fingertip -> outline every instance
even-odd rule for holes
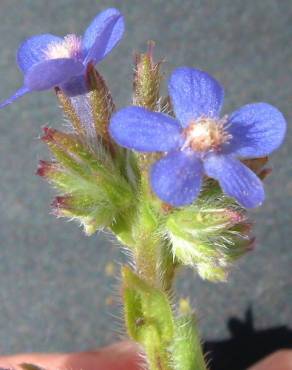
[[[141,349],[134,343],[129,341],[125,341],[93,351],[77,353],[57,354],[22,354],[0,357],[0,370],[20,370],[22,369],[18,366],[23,363],[30,363],[46,370],[81,370],[140,370],[142,362]]]
[[[262,360],[247,370],[292,370],[292,350],[281,350],[274,353],[263,360]]]

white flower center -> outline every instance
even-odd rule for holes
[[[45,54],[48,59],[69,58],[78,59],[82,59],[82,38],[77,36],[78,35],[70,34],[66,36],[65,36],[63,40],[59,42],[52,42],[52,43],[48,45],[47,49],[45,50]]]
[[[212,150],[218,151],[222,145],[230,140],[231,136],[226,130],[227,117],[217,120],[210,118],[204,117],[200,117],[198,120],[192,121],[189,125],[183,132],[185,138],[185,142],[182,149],[189,148],[197,152],[204,152]]]

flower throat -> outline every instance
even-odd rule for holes
[[[76,35],[74,34],[70,34],[66,36],[65,36],[63,40],[59,42],[54,42],[48,45],[48,47],[45,53],[48,59],[69,58],[73,58],[79,60],[83,59],[82,58],[82,39]]]
[[[227,142],[231,139],[231,135],[227,133],[226,128],[227,118],[226,116],[219,120],[212,119],[214,118],[201,117],[196,120],[191,122],[187,128],[182,132],[185,138],[185,142],[182,148],[189,148],[194,151],[199,152],[204,152],[212,150],[219,150],[222,145]]]

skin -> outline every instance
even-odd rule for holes
[[[141,358],[138,354],[138,348],[135,344],[128,342],[122,342],[96,351],[79,353],[68,354],[22,354],[0,357],[0,367],[8,369],[20,370],[19,364],[24,363],[34,364],[47,370],[134,370],[141,370],[138,364],[141,364]],[[250,368],[248,370],[292,370],[292,350],[282,350],[271,355]]]
[[[0,368],[18,370],[20,370],[19,364],[24,363],[34,364],[46,370],[138,370],[139,368],[138,363],[142,363],[138,353],[138,348],[133,343],[127,342],[122,342],[95,351],[78,353],[34,354],[20,354],[0,357]]]

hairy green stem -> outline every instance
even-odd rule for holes
[[[137,275],[136,290],[133,298],[128,290],[128,296],[132,301],[132,307],[136,309],[135,319],[129,320],[126,319],[126,324],[130,325],[129,335],[135,331],[132,337],[142,345],[146,355],[149,370],[207,370],[198,332],[196,320],[189,306],[185,307],[179,315],[175,315],[171,298],[175,272],[177,266],[172,256],[169,246],[163,244],[160,248],[160,254],[154,252],[153,246],[148,249],[144,247],[139,249],[139,258],[136,259]],[[151,274],[161,277],[158,285],[157,281]],[[128,314],[130,317],[133,313],[128,305]],[[154,259],[160,257],[160,262]],[[167,336],[162,332],[167,330]],[[144,288],[137,288],[139,284]],[[125,304],[127,307],[127,302],[125,299]]]

